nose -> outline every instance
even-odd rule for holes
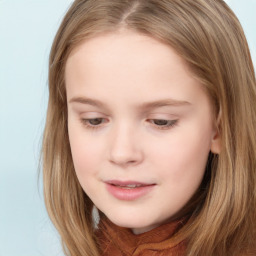
[[[137,129],[133,129],[127,125],[123,124],[118,127],[113,131],[112,131],[110,144],[110,162],[117,165],[124,167],[137,165],[143,161],[144,156],[142,146],[140,142],[139,136],[138,132],[134,131]]]

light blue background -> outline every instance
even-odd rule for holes
[[[41,181],[37,184],[38,162],[47,101],[47,64],[50,47],[55,33],[63,15],[72,1],[68,0],[0,0],[0,256],[62,256],[61,248],[58,235],[48,219],[44,206]],[[256,0],[229,0],[228,2],[239,18],[245,30],[253,56],[254,63],[256,63]]]

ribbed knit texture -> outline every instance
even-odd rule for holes
[[[180,242],[175,235],[179,229],[183,226],[183,221],[178,221],[164,224],[154,229],[144,233],[136,235],[130,229],[117,226],[111,222],[105,217],[101,219],[97,233],[102,252],[101,256],[185,256],[185,248],[186,250],[185,242]]]

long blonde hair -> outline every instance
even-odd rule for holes
[[[195,207],[191,217],[187,223],[179,232],[181,239],[187,239],[187,256],[202,256],[255,255],[256,189],[256,91],[255,74],[246,39],[240,24],[235,15],[222,0],[76,0],[69,9],[60,26],[52,46],[49,63],[49,102],[42,151],[44,188],[45,202],[50,217],[61,236],[64,249],[67,255],[76,256],[94,256],[99,255],[97,240],[94,234],[92,215],[93,204],[83,191],[76,177],[72,160],[68,136],[67,123],[67,108],[64,73],[66,63],[70,53],[80,44],[89,38],[93,37],[100,33],[115,31],[122,28],[126,28],[157,39],[173,48],[187,63],[210,97],[215,110],[216,121],[218,125],[222,143],[222,149],[219,155],[211,156],[211,160],[207,168],[208,175],[195,200],[200,207]]]

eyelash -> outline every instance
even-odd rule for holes
[[[155,126],[158,128],[156,129],[165,130],[172,128],[177,125],[178,121],[179,120],[174,120],[158,119],[148,119],[150,122],[151,123]],[[158,125],[153,122],[157,122],[155,121],[166,122],[168,123],[165,125]]]
[[[98,125],[93,125],[89,123],[89,122],[97,120],[104,120],[104,118],[94,118],[90,119],[81,119],[82,124],[84,124],[86,128],[94,130],[101,128],[101,125],[102,123]]]
[[[178,120],[174,120],[158,119],[146,119],[158,129],[163,130],[167,130],[177,125],[178,124]],[[101,127],[102,121],[100,124],[96,125],[89,124],[91,123],[89,122],[97,120],[101,121],[105,119],[103,118],[94,118],[90,119],[81,119],[82,124],[85,125],[86,128],[94,130],[102,128]],[[165,125],[158,125],[153,122],[157,122],[158,121],[163,122],[163,121],[168,123]]]

